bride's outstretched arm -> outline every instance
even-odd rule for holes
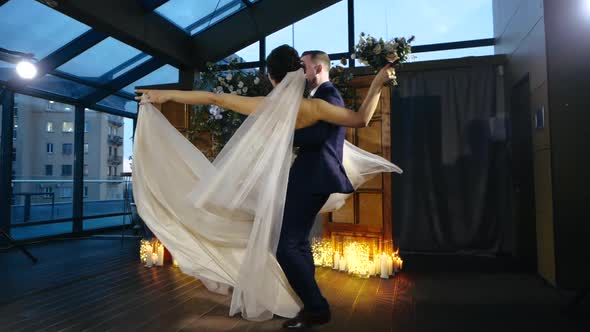
[[[295,128],[302,128],[310,126],[319,121],[323,121],[346,127],[367,127],[377,107],[383,85],[395,77],[395,71],[392,66],[386,66],[380,70],[373,80],[366,97],[357,112],[333,105],[320,99],[303,99],[299,111]],[[136,93],[141,93],[147,96],[149,102],[158,103],[164,103],[170,101],[186,104],[197,105],[214,105],[246,115],[253,113],[265,97],[248,97],[229,94],[219,94],[203,91],[160,90],[142,89],[136,89]],[[141,101],[141,96],[135,98]]]
[[[320,120],[342,126],[355,128],[368,126],[369,123],[378,105],[383,85],[395,77],[395,71],[393,67],[389,65],[380,70],[373,80],[366,96],[357,113],[342,107],[335,106],[320,99],[308,99],[303,101],[297,124],[298,128],[306,127]]]
[[[172,101],[184,104],[197,105],[214,105],[243,114],[248,115],[255,111],[255,110],[262,101],[264,97],[247,97],[230,94],[220,94],[204,91],[161,90],[142,89],[136,89],[137,93],[145,94],[150,102],[159,104]],[[141,97],[136,97],[137,100],[141,100]]]

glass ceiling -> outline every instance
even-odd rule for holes
[[[150,59],[150,56],[111,37],[109,37],[88,50],[59,67],[58,70],[83,78],[99,82],[106,82],[119,76],[123,73]]]
[[[143,86],[159,84],[163,84],[174,83],[178,82],[179,74],[179,70],[171,65],[165,65],[158,69],[138,80],[129,85],[122,90],[129,93],[134,93],[134,88],[138,86]]]
[[[449,0],[443,5],[438,0],[424,0],[417,2],[396,2],[392,5],[391,0],[355,0],[355,31],[357,36],[362,31],[378,36],[387,37],[416,34],[417,45],[493,37],[492,0]],[[33,89],[71,98],[81,99],[100,90],[103,86],[152,60],[152,56],[109,36],[68,60],[30,84]],[[0,48],[31,54],[39,61],[50,55],[60,55],[65,46],[77,48],[77,38],[92,30],[90,27],[35,0],[11,0],[0,5]],[[348,51],[347,27],[348,21],[347,1],[341,1],[266,37],[266,53],[270,52],[274,47],[285,43],[293,45],[300,52],[312,49],[321,49],[330,53],[344,53]],[[192,35],[203,31],[246,8],[246,3],[257,1],[227,0],[168,0],[153,11]],[[171,65],[165,65],[143,77],[126,78],[125,82],[136,80],[115,94],[104,98],[97,104],[135,113],[133,98],[134,87],[178,82],[179,70]],[[418,61],[473,55],[493,54],[493,47],[481,47],[475,49],[453,50],[418,54]],[[0,81],[9,81],[15,77],[15,58],[0,52]],[[236,58],[240,61],[255,62],[259,60],[259,42],[255,42],[225,59]]]
[[[91,28],[42,4],[33,0],[12,0],[0,7],[0,47],[27,53],[33,53],[36,59],[41,59],[50,54]]]
[[[246,7],[242,0],[202,0],[198,1],[190,0],[170,0],[165,3],[156,9],[156,12],[192,35],[197,33],[233,14]],[[249,1],[253,3],[257,1]]]

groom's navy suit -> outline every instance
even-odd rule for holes
[[[329,309],[329,305],[321,293],[314,278],[315,269],[309,239],[309,235],[317,214],[328,198],[331,193],[350,193],[354,191],[342,165],[343,144],[346,132],[345,128],[321,121],[313,126],[296,130],[294,138],[294,146],[299,148],[296,158],[290,170],[281,234],[276,256],[291,286],[303,302],[305,311],[321,312]],[[343,100],[337,89],[329,82],[324,82],[316,91],[313,97],[322,99],[334,105],[344,106]]]

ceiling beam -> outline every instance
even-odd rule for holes
[[[267,36],[285,27],[334,4],[342,0],[261,0],[221,21],[209,28],[197,34],[192,37],[194,60],[197,68],[203,68],[208,61],[218,61]]]
[[[170,0],[139,0],[140,3],[146,12],[150,12],[155,10],[155,9],[159,7],[165,3],[169,1]]]
[[[54,52],[42,59],[37,63],[38,71],[38,78],[56,69],[70,60],[75,57],[106,39],[108,35],[102,32],[99,32],[95,30],[89,30]]]
[[[81,99],[84,104],[91,105],[96,103],[112,94],[116,93],[130,84],[165,65],[165,63],[155,58],[151,58],[142,64],[132,69],[123,75],[116,78],[103,86],[103,88],[92,93],[82,98]]]
[[[194,59],[192,55],[191,38],[185,31],[154,12],[146,11],[145,2],[134,0],[56,0],[57,5],[52,8],[85,24],[97,30],[105,33],[129,45],[154,56],[163,61],[179,67],[193,67]]]

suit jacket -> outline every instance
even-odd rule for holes
[[[354,189],[345,172],[342,162],[343,147],[346,131],[343,127],[321,121],[312,126],[296,130],[294,137],[294,146],[299,148],[296,158],[291,168],[289,185],[293,186],[302,191],[320,194],[343,193],[352,193]],[[344,107],[344,102],[340,94],[331,82],[324,82],[316,91],[313,98],[319,98],[331,104]]]

